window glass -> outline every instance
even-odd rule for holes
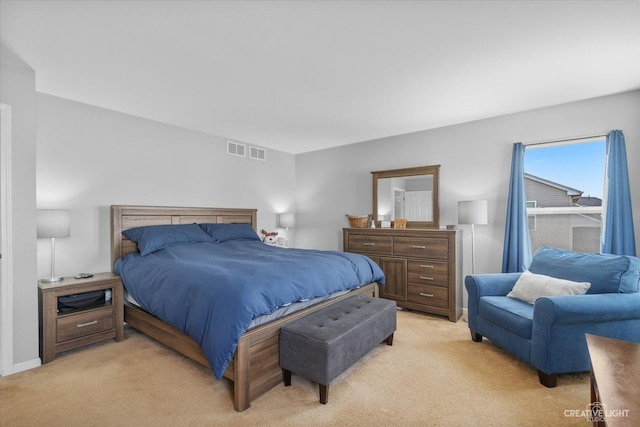
[[[525,187],[529,228],[533,253],[542,245],[582,252],[600,252],[600,241],[606,143],[604,138],[596,140],[574,141],[570,144],[550,144],[530,146],[526,147],[524,163],[525,173]]]

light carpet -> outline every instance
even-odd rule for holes
[[[108,341],[58,355],[54,361],[35,369],[0,378],[0,425],[5,426],[231,426],[236,425],[321,426],[458,426],[481,425],[501,426],[588,425],[587,419],[568,416],[570,410],[584,410],[589,402],[589,373],[560,375],[556,389],[540,386],[536,371],[486,340],[481,343],[471,342],[467,322],[452,323],[443,318],[398,310],[398,326],[392,346],[382,344],[332,382],[327,406],[318,402],[318,386],[294,374],[291,387],[279,385],[254,401],[249,409],[239,414],[234,410],[231,398],[231,383],[225,379],[219,381],[205,368],[132,329],[125,328],[125,340],[119,343]]]

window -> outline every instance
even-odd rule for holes
[[[600,252],[600,242],[606,142],[603,138],[597,139],[573,141],[569,144],[555,143],[527,146],[524,160],[526,200],[532,253],[543,245],[581,252]]]

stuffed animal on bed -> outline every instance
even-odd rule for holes
[[[276,246],[277,242],[277,238],[278,232],[268,232],[263,229],[262,228],[261,233],[263,235],[262,240],[264,243],[269,245]]]
[[[288,246],[288,241],[286,237],[281,236],[276,239],[276,246],[287,248]]]
[[[278,237],[278,232],[268,232],[263,229],[261,232],[262,236],[262,241],[266,244],[274,246],[282,247],[287,248],[288,246],[288,241],[286,237],[282,236]]]

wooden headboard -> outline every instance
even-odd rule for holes
[[[112,205],[111,210],[111,263],[112,267],[118,258],[138,251],[136,243],[127,239],[122,235],[122,231],[136,227],[154,225],[200,223],[250,223],[256,232],[257,222],[257,209],[252,209],[180,207],[140,206]]]

